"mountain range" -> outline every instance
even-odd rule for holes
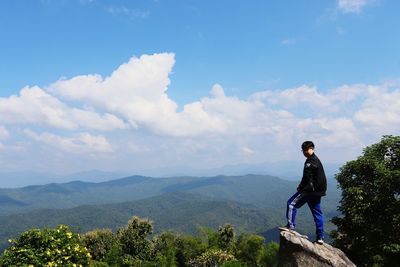
[[[270,240],[276,238],[276,227],[284,223],[284,216],[287,198],[293,194],[298,182],[284,180],[273,176],[248,174],[243,176],[185,177],[157,178],[141,176],[133,176],[104,182],[96,183],[77,181],[67,183],[39,185],[9,189],[0,189],[0,247],[5,248],[6,240],[29,228],[46,226],[53,227],[59,224],[66,224],[71,226],[81,233],[97,228],[110,228],[114,230],[123,225],[134,215],[147,217],[154,221],[156,232],[167,230],[173,230],[186,233],[194,233],[199,225],[214,227],[228,223],[233,223],[239,230],[262,233]],[[336,210],[340,197],[340,192],[336,187],[335,180],[329,178],[328,187],[328,195],[323,200],[323,208],[328,221],[333,216],[338,214]],[[312,217],[308,209],[300,209],[298,224],[301,230],[305,233],[312,234],[314,227]],[[333,229],[332,223],[327,222],[327,231]]]
[[[64,174],[29,171],[0,171],[0,188],[14,188],[26,186],[34,184],[45,184],[53,182],[60,183],[64,183],[69,181],[78,180],[88,182],[101,182],[128,176],[130,172],[146,176],[157,177],[198,176],[205,176],[209,177],[218,175],[235,176],[241,176],[249,173],[253,173],[278,176],[288,180],[298,180],[303,168],[303,162],[297,161],[278,161],[276,162],[269,162],[254,164],[235,164],[227,165],[216,168],[191,168],[187,166],[177,166],[138,170],[131,172],[92,170],[88,170],[74,173]],[[324,167],[327,177],[333,178],[334,174],[339,170],[340,164],[329,163],[325,163]]]

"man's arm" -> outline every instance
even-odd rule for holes
[[[314,191],[314,186],[313,182],[317,167],[317,163],[316,161],[312,159],[308,159],[305,163],[303,172],[303,176],[301,181],[299,185],[297,190],[300,191]]]

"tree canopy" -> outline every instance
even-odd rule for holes
[[[342,215],[331,220],[338,227],[333,233],[334,245],[342,249],[358,266],[394,266],[400,262],[400,136],[383,136],[382,140],[378,143],[365,148],[362,155],[355,160],[347,162],[336,176],[339,186],[342,190],[342,198],[340,202],[339,209]]]

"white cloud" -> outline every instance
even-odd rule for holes
[[[384,90],[371,90],[369,93],[369,97],[364,101],[361,109],[356,112],[354,117],[357,122],[361,123],[364,128],[369,131],[373,131],[377,133],[383,134],[387,133],[396,134],[400,134],[400,90],[398,89],[392,90],[386,89]]]
[[[45,125],[63,129],[71,130],[81,128],[101,130],[123,129],[127,127],[123,121],[115,116],[108,113],[101,115],[93,111],[80,109],[67,106],[67,105],[38,87],[26,87],[21,90],[18,96],[14,95],[7,98],[0,98],[0,122],[12,124],[34,124]]]
[[[64,98],[87,103],[122,118],[135,128],[143,129],[159,135],[182,137],[209,135],[263,134],[272,136],[281,142],[285,142],[298,133],[307,133],[300,123],[304,119],[309,119],[314,122],[313,127],[323,133],[329,132],[330,140],[338,140],[340,133],[346,143],[353,142],[362,128],[355,128],[354,123],[363,123],[362,127],[367,126],[367,119],[357,113],[362,107],[371,113],[377,114],[376,109],[371,110],[369,102],[386,91],[385,85],[366,85],[362,84],[344,85],[326,92],[320,92],[316,86],[303,85],[299,87],[276,91],[269,90],[253,94],[247,99],[240,99],[234,96],[226,96],[222,87],[218,84],[214,85],[211,91],[211,95],[194,102],[184,105],[182,111],[177,111],[178,105],[168,96],[167,91],[170,82],[169,77],[175,62],[174,54],[168,53],[145,55],[138,58],[133,58],[121,66],[108,77],[104,78],[98,75],[79,76],[68,80],[61,80],[49,86],[48,91]],[[389,117],[391,121],[396,121],[397,110],[394,110]],[[333,129],[325,125],[343,125],[338,129]]]
[[[170,82],[169,77],[174,61],[174,55],[165,53],[151,56],[145,55],[139,58],[132,58],[129,62],[122,65],[109,77],[103,78],[99,75],[94,75],[78,76],[68,80],[61,80],[49,86],[49,92],[54,93],[64,98],[81,101],[88,103],[96,107],[103,108],[114,114],[124,117],[131,126],[138,127],[138,124],[153,124],[157,121],[167,119],[174,114],[177,107],[176,103],[169,99],[165,92]]]
[[[307,137],[315,140],[319,143],[325,146],[332,147],[360,146],[361,144],[357,130],[352,120],[348,118],[323,118],[319,119],[303,119],[298,122],[298,128],[299,132],[303,134],[303,139],[307,139]]]
[[[61,137],[50,133],[46,133],[37,134],[31,130],[27,129],[24,131],[26,135],[36,141],[62,150],[67,152],[74,153],[98,153],[111,152],[113,151],[112,147],[104,136],[95,136],[88,133],[82,133],[76,136],[72,137]]]
[[[338,9],[344,13],[357,13],[361,12],[364,7],[374,2],[376,0],[338,0]]]
[[[122,65],[108,77],[104,78],[98,75],[79,76],[68,80],[61,80],[49,86],[48,91],[64,98],[89,103],[98,108],[104,109],[123,118],[134,128],[144,128],[158,134],[176,136],[192,136],[206,134],[225,133],[231,131],[244,131],[248,128],[242,126],[252,124],[248,120],[250,114],[256,114],[260,110],[260,115],[255,116],[266,122],[266,117],[289,117],[288,113],[280,111],[264,110],[264,106],[257,102],[243,101],[235,97],[226,97],[221,86],[215,85],[211,92],[211,97],[205,97],[198,101],[183,106],[182,112],[177,112],[178,105],[166,95],[167,87],[170,82],[169,77],[175,60],[173,54],[165,54],[145,55],[139,58],[132,58],[129,62]],[[253,132],[268,126],[257,123],[251,126]]]
[[[329,159],[338,161],[345,160],[361,151],[362,147],[384,134],[398,134],[400,122],[400,95],[398,85],[379,84],[375,85],[358,84],[344,85],[328,90],[322,90],[315,86],[306,85],[280,90],[269,90],[258,92],[245,98],[227,95],[221,85],[215,84],[207,96],[178,108],[178,104],[169,97],[168,88],[175,58],[173,53],[164,53],[131,58],[106,78],[96,74],[78,76],[57,81],[46,88],[24,87],[18,95],[0,99],[0,124],[31,124],[36,131],[28,130],[23,132],[34,141],[32,147],[25,143],[26,151],[41,149],[73,153],[75,158],[80,158],[77,154],[103,153],[105,158],[114,160],[106,163],[115,166],[129,166],[136,163],[141,167],[167,166],[178,162],[184,166],[193,164],[214,165],[258,161],[292,159],[298,155],[298,145],[307,138],[315,141]],[[0,139],[9,135],[7,129],[0,126]],[[41,125],[56,129],[57,136],[51,129],[40,129]],[[90,133],[91,130],[104,131],[101,135]],[[340,154],[344,147],[346,155],[331,153],[332,149]],[[7,144],[7,149],[13,145],[14,137]]]
[[[305,110],[311,110],[314,114],[315,112],[322,113],[335,113],[342,112],[347,109],[348,104],[352,102],[362,101],[371,92],[380,88],[376,86],[357,84],[352,85],[344,85],[324,93],[320,91],[315,86],[311,87],[307,85],[303,85],[299,87],[273,91],[271,90],[263,91],[253,94],[250,98],[265,102],[268,105],[276,107],[282,107],[286,110],[292,110],[296,109]]]
[[[8,131],[5,127],[1,126],[0,127],[0,140],[4,140],[9,138],[10,136],[10,135]]]
[[[316,87],[310,87],[306,85],[301,86],[296,88],[288,89],[280,91],[265,91],[256,93],[251,97],[256,99],[265,100],[270,104],[275,105],[281,105],[287,108],[306,104],[310,106],[314,106],[318,108],[325,108],[330,106],[329,99],[319,93]]]

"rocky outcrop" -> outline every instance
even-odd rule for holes
[[[302,237],[296,232],[282,231],[280,234],[279,263],[279,267],[333,267],[331,266],[340,267],[351,267],[356,265],[350,261],[342,251],[326,243],[321,245],[310,241],[306,238]]]

